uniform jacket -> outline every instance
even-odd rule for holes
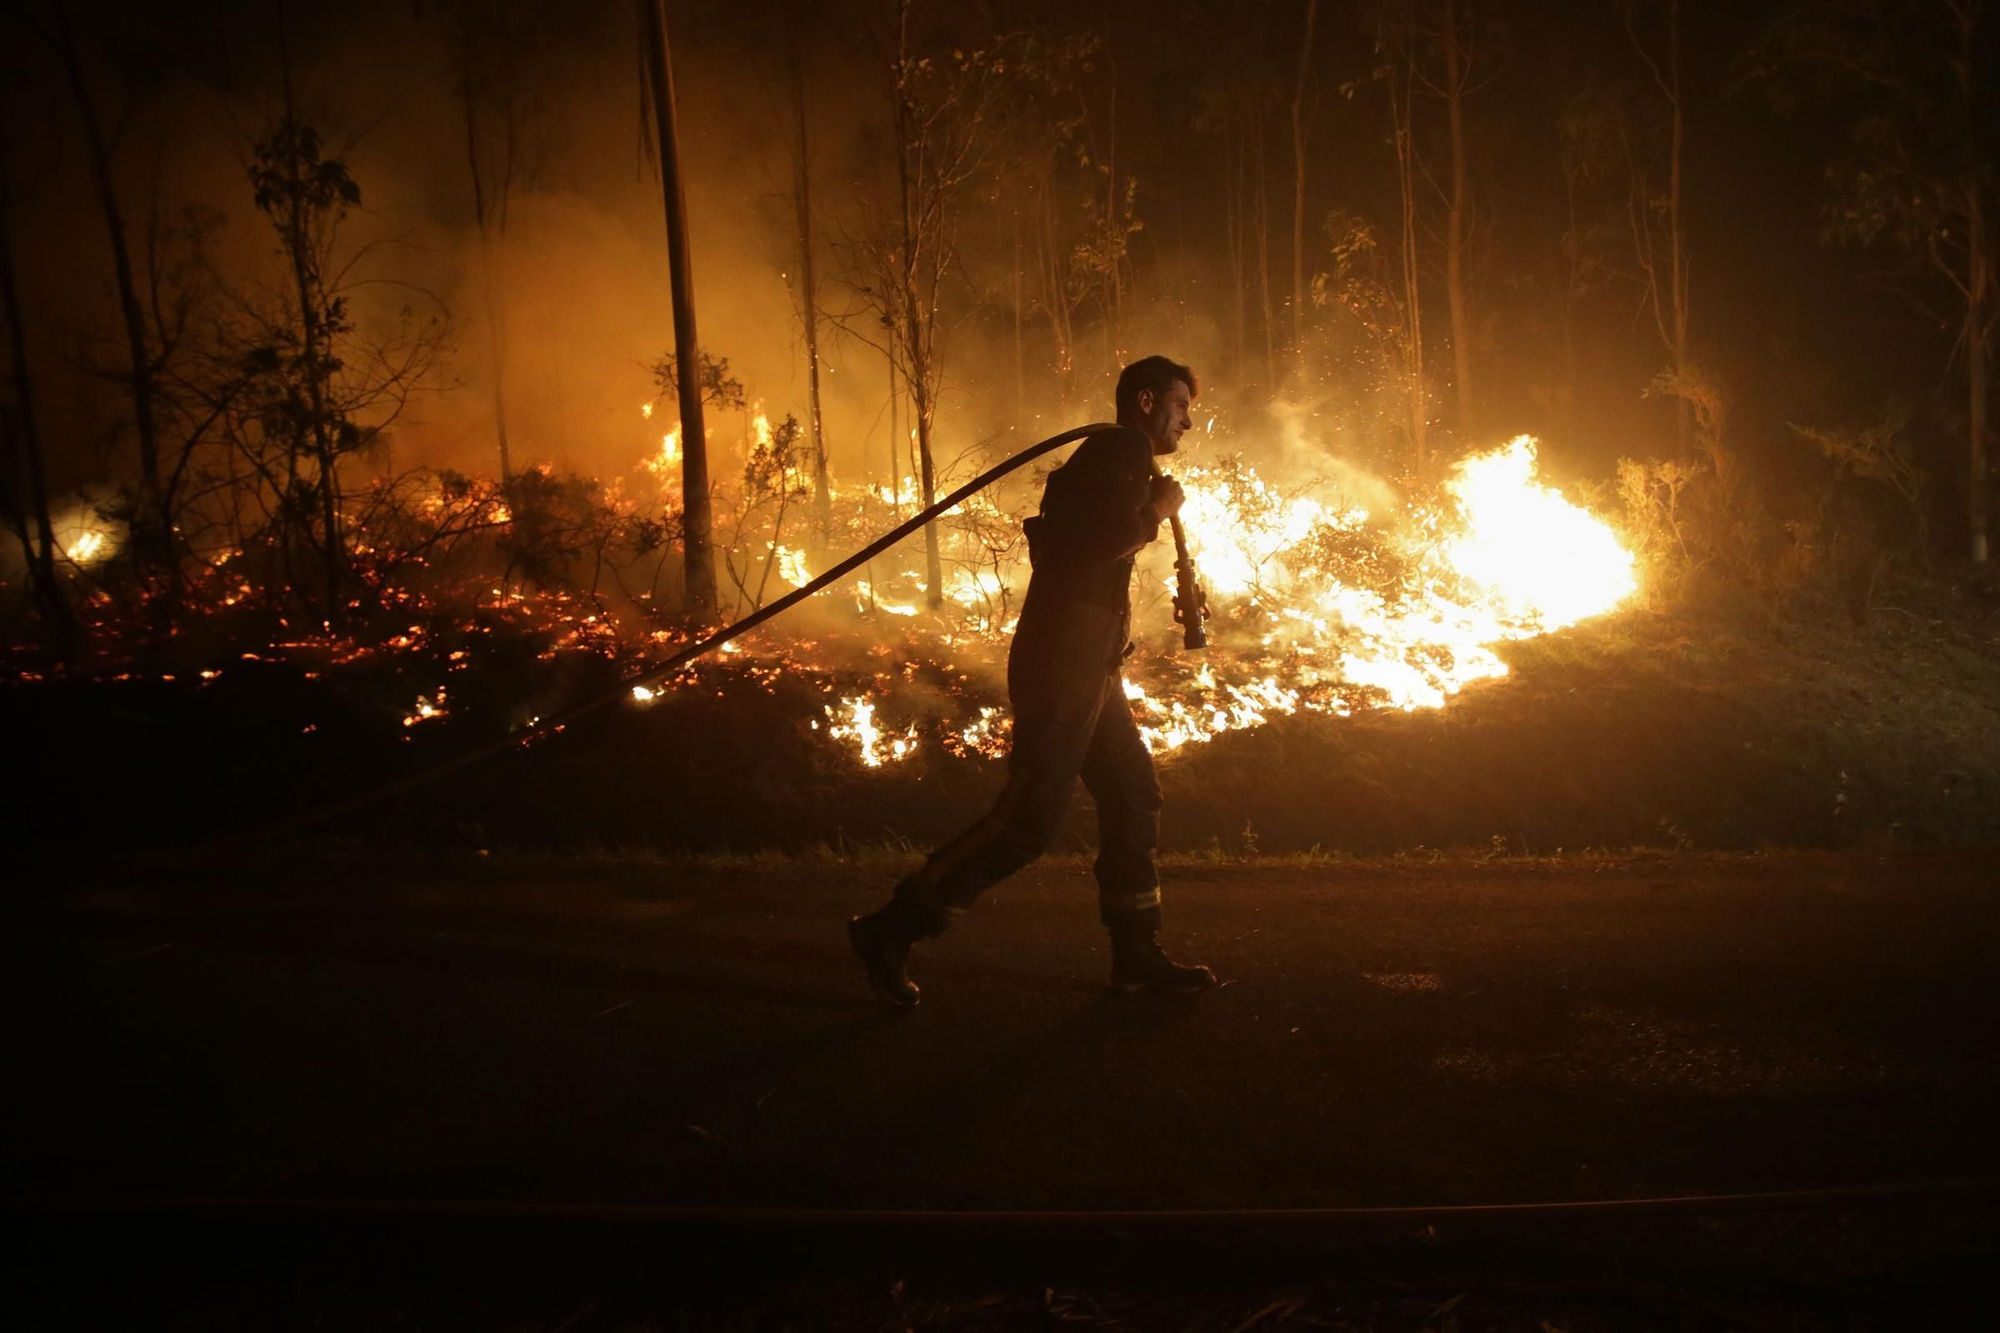
[[[1125,610],[1129,605],[1129,587],[1136,553],[1157,537],[1162,518],[1149,501],[1154,473],[1152,443],[1138,430],[1127,427],[1086,437],[1067,462],[1048,475],[1038,515],[1025,522],[1033,570],[1026,604],[1046,608],[1063,603],[1083,603]]]

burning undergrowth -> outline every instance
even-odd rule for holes
[[[280,676],[290,682],[247,746],[276,747],[298,781],[260,788],[249,810],[273,815],[505,735],[536,740],[538,723],[684,647],[688,632],[655,610],[677,603],[678,431],[668,430],[627,475],[604,482],[531,471],[507,486],[447,474],[417,473],[359,496],[348,524],[353,595],[338,626],[295,596],[300,553],[235,542],[212,547],[189,576],[169,651],[101,661],[95,683],[146,688],[149,712],[164,707],[162,690],[250,699]],[[1182,653],[1171,619],[1172,542],[1146,551],[1134,584],[1135,644],[1125,687],[1149,747],[1164,757],[1279,721],[1440,710],[1468,685],[1507,674],[1498,649],[1616,608],[1636,590],[1633,560],[1608,526],[1538,480],[1534,441],[1524,437],[1461,462],[1428,494],[1401,501],[1383,484],[1332,462],[1271,473],[1210,437],[1172,468],[1189,491],[1184,520],[1215,610],[1206,653]],[[792,733],[780,750],[826,776],[911,767],[927,775],[1004,756],[1008,742],[1003,660],[1029,572],[1019,524],[1040,490],[1034,475],[971,499],[941,522],[945,585],[933,599],[916,538],[781,620],[620,699],[619,715],[668,710],[662,744],[684,744],[688,717],[763,697],[779,710],[764,721]],[[832,486],[823,510],[812,503],[797,423],[750,412],[728,482],[715,495],[729,619],[779,597],[919,507],[914,481]],[[141,621],[146,609],[100,591],[88,604],[105,623]],[[723,728],[706,739],[716,762],[742,764],[750,741]],[[116,557],[110,523],[85,532],[92,561]]]
[[[1190,495],[1183,518],[1217,612],[1206,654],[1177,653],[1171,624],[1171,549],[1164,542],[1143,556],[1135,587],[1136,648],[1124,686],[1149,747],[1161,755],[1283,716],[1439,708],[1470,683],[1507,674],[1495,646],[1557,629],[1615,608],[1637,589],[1633,560],[1608,526],[1537,480],[1534,441],[1524,436],[1456,467],[1433,499],[1380,513],[1320,477],[1281,486],[1237,455],[1175,469]],[[928,743],[959,756],[999,756],[1007,744],[1000,667],[1027,571],[1017,552],[985,543],[985,562],[965,558],[965,533],[1017,529],[1017,519],[986,498],[960,530],[959,556],[940,611],[925,612],[921,574],[896,569],[888,586],[910,600],[884,599],[876,579],[820,594],[855,617],[891,627],[888,635],[828,632],[819,643],[768,637],[739,648],[739,655],[780,659],[788,670],[819,670],[834,697],[811,724],[871,769],[909,759]],[[802,586],[812,575],[805,555],[786,549],[777,563],[786,586]],[[677,686],[636,690],[637,703],[653,703]],[[702,678],[697,668],[677,684],[682,688]]]

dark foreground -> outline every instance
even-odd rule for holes
[[[207,1322],[335,1322],[526,1327],[708,1326],[1197,1327],[1280,1326],[1593,1328],[1782,1322],[1798,1311],[1860,1326],[1985,1308],[1972,1277],[1994,1252],[1990,1192],[1932,1194],[1930,1185],[2000,1176],[1999,895],[1978,863],[1665,860],[1559,866],[1185,867],[1169,874],[1169,936],[1231,982],[1194,1003],[1106,997],[1087,868],[1052,865],[1000,891],[917,963],[927,1002],[910,1016],[878,1010],[845,950],[843,916],[873,904],[887,872],[797,866],[388,881],[322,872],[245,884],[45,886],[8,911],[8,1195],[38,1221],[39,1272],[88,1251],[133,1282],[32,1287],[49,1322],[122,1323],[141,1310]],[[1244,1210],[1617,1200],[1837,1187],[1916,1186],[1908,1193],[1635,1212],[1175,1220],[751,1215],[738,1210]]]

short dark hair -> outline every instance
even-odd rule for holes
[[[1119,419],[1138,410],[1137,399],[1140,391],[1151,390],[1157,396],[1165,393],[1174,382],[1183,382],[1188,386],[1191,398],[1199,393],[1196,377],[1191,368],[1160,355],[1152,355],[1125,366],[1118,379],[1115,394],[1115,406]]]

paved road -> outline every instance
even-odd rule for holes
[[[1194,1002],[1109,997],[1087,869],[1045,866],[1004,887],[918,961],[927,1002],[908,1016],[879,1011],[846,951],[842,918],[873,903],[887,876],[843,867],[359,885],[310,882],[228,890],[113,888],[18,898],[7,919],[10,1194],[251,1194],[655,1203],[1060,1208],[1454,1203],[1783,1188],[1999,1173],[2000,1061],[1995,1060],[2000,893],[1979,868],[1817,861],[1744,864],[1664,860],[1604,867],[1192,868],[1170,874],[1167,931],[1176,950],[1209,961],[1231,984]]]

